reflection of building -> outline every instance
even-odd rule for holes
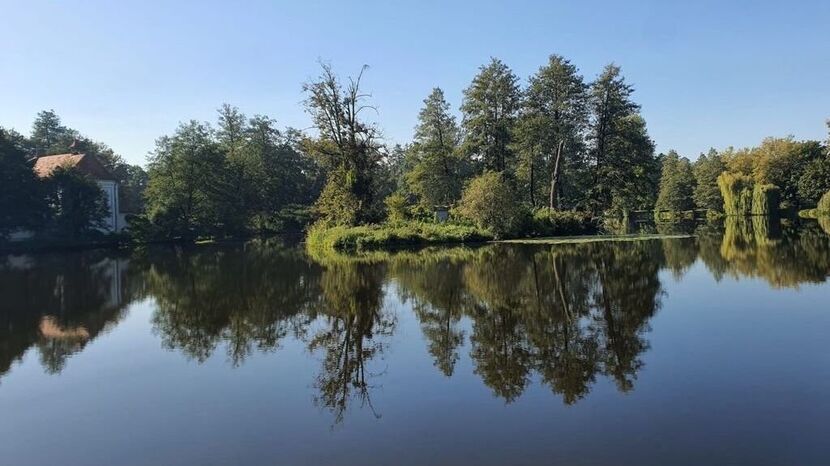
[[[0,301],[0,377],[33,346],[40,352],[42,363],[48,372],[59,372],[69,357],[77,352],[120,320],[124,310],[134,297],[131,286],[129,260],[125,258],[104,256],[99,252],[92,252],[34,256],[10,256],[4,261],[0,258],[0,294],[4,299]],[[141,286],[132,280],[133,286]]]
[[[119,232],[127,225],[120,211],[117,180],[101,162],[98,158],[91,154],[71,153],[40,156],[36,161],[34,169],[39,177],[45,178],[51,175],[53,171],[60,167],[73,168],[95,180],[106,196],[109,214],[104,220],[104,230],[108,232]]]

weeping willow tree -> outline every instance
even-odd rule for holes
[[[727,216],[741,216],[750,215],[752,211],[753,183],[750,177],[743,175],[724,172],[716,179],[724,201],[724,211]]]
[[[762,185],[755,185],[753,192],[752,205],[751,211],[753,215],[777,215],[779,210],[780,200],[781,197],[780,190],[777,186],[770,184],[764,184]]]
[[[781,196],[780,188],[772,184],[755,184],[750,176],[727,172],[723,172],[717,179],[724,203],[724,211],[727,216],[772,215],[778,215]]]

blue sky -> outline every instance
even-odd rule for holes
[[[278,119],[281,125],[307,128],[310,123],[302,108],[301,83],[318,74],[318,57],[330,62],[341,75],[357,73],[364,62],[370,66],[365,82],[378,108],[377,120],[389,143],[409,141],[422,100],[434,86],[442,87],[456,112],[465,88],[481,65],[494,55],[507,63],[524,81],[554,52],[568,57],[590,81],[607,62],[616,62],[636,89],[635,96],[660,152],[673,148],[692,159],[709,147],[756,145],[763,137],[793,135],[800,139],[826,139],[825,119],[830,118],[830,1],[687,1],[618,2],[606,1],[543,2],[359,1],[86,1],[0,0],[0,124],[27,133],[37,110],[54,108],[67,125],[108,144],[133,163],[143,163],[156,138],[173,131],[180,120],[215,120],[215,109],[227,101],[249,114],[264,113]]]

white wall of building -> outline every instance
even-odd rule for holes
[[[109,211],[109,215],[104,220],[104,226],[101,230],[108,232],[120,232],[124,227],[119,220],[121,216],[119,215],[120,211],[118,203],[118,185],[115,181],[103,180],[98,180],[97,182],[99,186],[105,194]]]

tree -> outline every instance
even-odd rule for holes
[[[562,56],[551,55],[546,65],[541,67],[530,79],[522,104],[522,111],[517,130],[517,146],[519,154],[520,176],[526,187],[531,205],[536,206],[542,197],[547,197],[547,203],[550,209],[558,208],[563,203],[572,205],[576,203],[577,172],[583,168],[584,133],[588,122],[587,101],[587,87],[575,66]]]
[[[361,202],[354,193],[353,185],[354,181],[351,172],[347,172],[344,168],[340,167],[328,173],[328,180],[314,205],[314,209],[323,221],[330,225],[355,225],[358,221],[358,217],[361,207]]]
[[[52,154],[63,152],[67,149],[73,138],[76,135],[74,131],[62,125],[60,117],[56,114],[54,110],[43,110],[37,114],[36,118],[33,124],[30,139],[30,145],[36,155]]]
[[[824,147],[824,152],[822,156],[816,158],[808,163],[798,180],[797,185],[798,196],[802,204],[806,206],[813,206],[817,204],[824,194],[830,190],[830,133]],[[827,121],[828,130],[830,130],[830,120]]]
[[[694,177],[691,164],[687,158],[679,156],[673,149],[662,160],[662,166],[658,197],[655,206],[655,210],[675,212],[689,210],[693,208]]]
[[[523,211],[510,184],[503,173],[487,171],[476,178],[472,179],[464,190],[458,211],[462,216],[474,222],[481,228],[488,229],[496,238],[502,238],[517,232],[523,219]]]
[[[20,144],[20,138],[0,127],[0,240],[4,239],[8,234],[18,229],[33,230],[39,228],[42,224],[46,208],[41,184],[33,170],[33,163],[29,160]]]
[[[612,196],[607,208],[619,213],[629,209],[650,209],[654,204],[660,176],[660,159],[654,156],[654,144],[648,136],[644,119],[638,113],[621,119],[616,122],[616,135],[607,142],[608,159],[603,170],[603,184],[594,187],[596,191],[601,192],[605,189]]]
[[[798,192],[799,181],[814,161],[824,158],[823,147],[819,141],[797,141],[790,136],[785,138],[765,138],[759,146],[751,148],[742,149],[729,154],[725,161],[730,172],[752,177],[756,184],[772,184],[781,188],[781,200],[787,205],[797,207],[810,204],[810,199],[800,199]]]
[[[240,112],[238,108],[224,103],[218,110],[217,130],[215,135],[219,148],[224,154],[226,170],[222,173],[221,182],[226,184],[226,189],[222,190],[226,197],[219,206],[223,209],[218,214],[220,220],[227,230],[237,234],[243,232],[259,207],[261,196],[261,188],[264,181],[262,174],[261,153],[246,150],[246,141],[247,123],[245,115]]]
[[[717,178],[726,168],[721,157],[715,149],[710,149],[709,154],[701,154],[693,165],[694,184],[693,199],[697,208],[717,212],[723,212],[723,198],[717,183]]]
[[[272,224],[275,217],[292,205],[299,204],[310,205],[320,192],[320,170],[313,160],[302,153],[299,147],[302,136],[297,130],[289,128],[283,132],[277,129],[275,120],[261,115],[256,115],[248,121],[245,137],[245,148],[252,178],[251,183],[256,186],[256,195],[252,206],[260,228]]]
[[[514,168],[514,156],[511,146],[515,124],[521,101],[521,94],[518,83],[518,79],[508,66],[496,58],[492,58],[489,64],[481,67],[470,85],[464,92],[464,99],[461,109],[463,116],[462,125],[465,132],[464,151],[470,157],[481,162],[485,169],[499,172],[508,171],[509,174]]]
[[[403,193],[407,193],[413,188],[410,184],[409,179],[410,173],[414,168],[418,161],[413,153],[412,145],[407,145],[395,144],[389,152],[387,156],[387,164],[390,177],[390,187],[391,191],[397,191]]]
[[[751,214],[754,183],[750,176],[742,174],[736,174],[731,172],[725,171],[718,176],[717,181],[719,187],[724,201],[723,210],[726,215],[731,216],[745,216]]]
[[[810,162],[805,169],[799,178],[797,184],[797,190],[798,196],[803,206],[815,206],[823,195],[830,190],[830,155],[828,155]]]
[[[160,228],[165,236],[192,238],[215,230],[219,216],[217,212],[222,193],[223,183],[219,177],[225,169],[225,160],[219,144],[213,140],[211,130],[208,125],[194,121],[180,124],[173,136],[165,136],[156,141],[156,148],[149,158],[149,178],[147,190],[147,214],[150,221]]]
[[[148,181],[148,174],[141,166],[125,164],[124,168],[125,176],[120,179],[119,192],[119,208],[121,212],[128,213],[137,214],[144,211],[144,193],[146,189]]]
[[[106,196],[95,181],[80,173],[75,168],[59,167],[46,179],[46,199],[51,211],[50,216],[50,229],[52,233],[67,238],[73,238],[82,237],[103,226],[105,218],[109,212]]]
[[[322,73],[317,79],[304,84],[303,89],[307,96],[305,103],[306,110],[311,116],[318,134],[318,138],[309,138],[306,145],[309,152],[318,158],[329,173],[339,172],[350,180],[348,186],[357,202],[357,206],[342,206],[358,208],[352,217],[358,222],[370,221],[379,217],[381,210],[375,191],[376,183],[374,177],[383,157],[382,148],[378,141],[379,133],[374,124],[364,121],[361,115],[363,111],[375,109],[365,101],[369,96],[360,88],[363,74],[368,67],[364,66],[356,79],[349,78],[349,83],[344,88],[329,65],[321,63]],[[338,182],[334,179],[329,179],[327,183]]]
[[[425,208],[430,209],[437,205],[447,205],[456,201],[460,196],[464,167],[464,163],[457,152],[459,141],[459,129],[440,88],[434,88],[431,93],[424,101],[424,106],[419,113],[418,124],[415,129],[415,140],[410,150],[415,164],[406,176],[408,185],[413,193],[417,195],[420,202]]]
[[[590,87],[588,105],[591,114],[588,137],[590,144],[589,156],[593,167],[593,179],[590,191],[590,203],[593,210],[601,210],[611,207],[612,199],[617,200],[615,193],[625,190],[624,185],[631,180],[630,175],[644,168],[637,165],[627,165],[627,159],[632,155],[625,152],[633,145],[639,150],[647,153],[651,144],[645,131],[645,122],[640,118],[634,119],[640,107],[630,99],[634,87],[625,82],[618,66],[611,64],[605,67],[603,71]],[[640,153],[634,158],[645,158]],[[644,156],[653,158],[653,153]]]

